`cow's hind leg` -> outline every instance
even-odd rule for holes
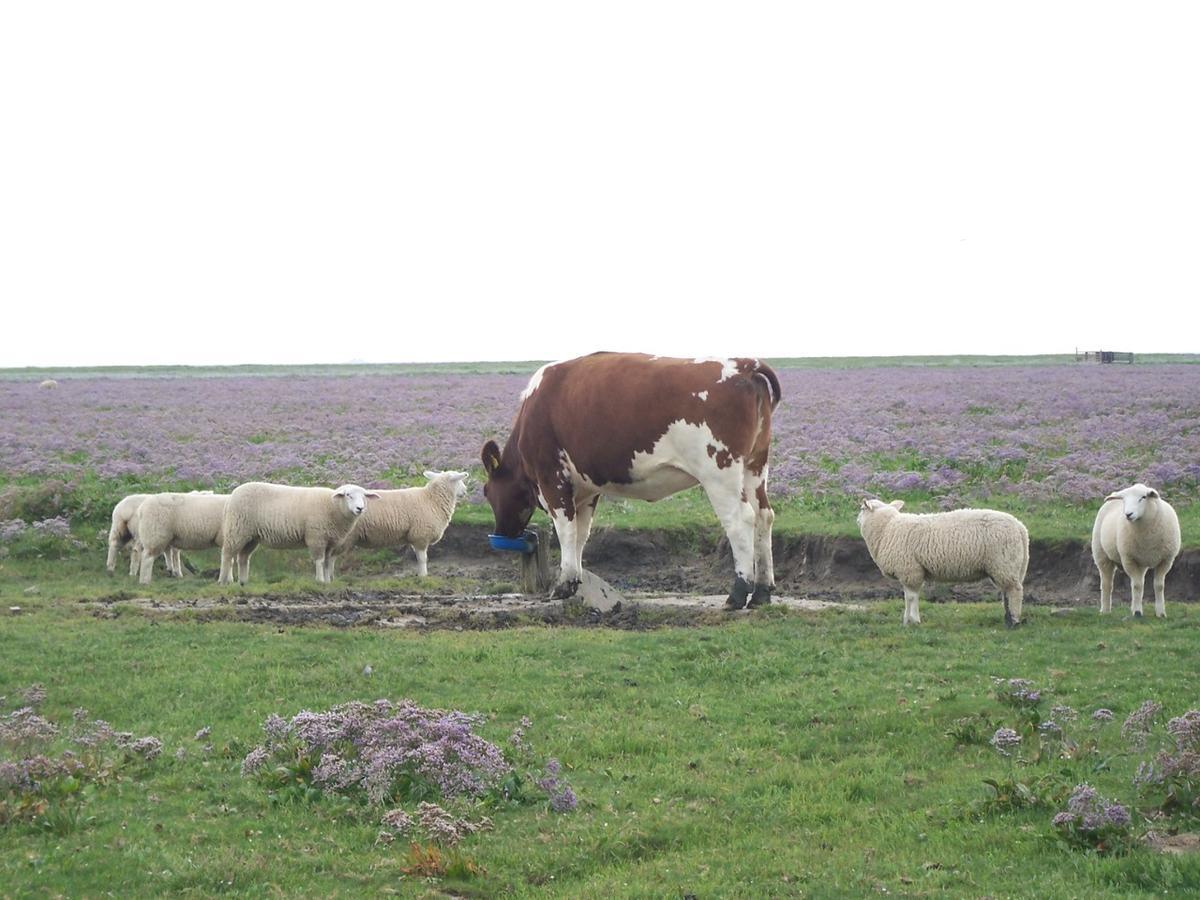
[[[733,586],[726,603],[726,609],[740,609],[745,607],[753,589],[755,580],[754,555],[756,512],[744,494],[742,477],[739,466],[732,466],[701,482],[712,506],[728,537],[734,559],[735,575]]]
[[[754,536],[754,591],[747,605],[753,607],[769,604],[775,584],[773,569],[772,540],[772,531],[775,515],[769,503],[766,492],[767,472],[765,466],[760,476],[747,471],[744,481],[744,496],[750,499],[751,504],[755,509]]]

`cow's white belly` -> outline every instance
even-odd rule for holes
[[[665,465],[641,474],[638,480],[631,483],[611,483],[601,486],[599,491],[602,495],[621,498],[656,501],[696,485],[698,481],[693,475],[669,465]]]
[[[599,486],[577,469],[567,454],[563,452],[564,472],[571,480],[578,498],[596,494],[621,498],[656,501],[701,483],[708,487],[732,469],[722,471],[718,460],[729,454],[725,446],[715,438],[707,425],[687,423],[681,420],[673,423],[649,452],[639,451],[631,459],[628,482],[609,482]],[[735,478],[737,491],[741,489],[740,475]]]

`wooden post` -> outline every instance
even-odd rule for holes
[[[548,537],[544,528],[534,529],[537,539],[536,549],[531,553],[521,554],[521,568],[522,590],[525,595],[544,595],[549,589],[551,585],[551,578],[548,554]]]

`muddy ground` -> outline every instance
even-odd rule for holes
[[[716,623],[747,612],[725,612],[722,601],[732,578],[732,560],[726,541],[657,531],[597,530],[587,545],[585,565],[628,599],[613,610],[600,611],[518,594],[519,562],[517,555],[490,550],[484,527],[455,527],[430,552],[430,573],[469,586],[454,597],[438,591],[405,593],[348,589],[340,594],[316,593],[240,598],[232,602],[209,599],[165,602],[148,599],[122,600],[144,608],[149,614],[184,615],[201,619],[230,619],[287,625],[320,624],[342,627],[365,626],[427,629],[434,628],[491,629],[534,623],[638,629]],[[882,577],[859,538],[801,536],[776,539],[774,553],[778,602],[788,607],[814,609],[897,598],[900,586]],[[1026,586],[1025,604],[1052,607],[1090,606],[1098,603],[1099,581],[1088,545],[1076,542],[1033,542]],[[1187,551],[1178,559],[1167,581],[1168,603],[1200,600],[1200,551]],[[964,585],[926,585],[923,602],[955,602],[997,599],[996,589],[987,582]],[[416,570],[411,552],[397,553],[392,572],[400,576]],[[1114,602],[1128,608],[1128,580],[1119,575]],[[97,615],[112,615],[111,603],[100,602]],[[550,557],[557,563],[556,547]]]

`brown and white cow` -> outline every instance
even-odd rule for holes
[[[516,538],[527,525],[537,505],[551,515],[561,547],[561,573],[553,595],[558,599],[574,594],[582,576],[582,554],[601,495],[655,501],[700,483],[729,538],[735,565],[734,586],[726,604],[731,608],[768,603],[774,582],[771,541],[774,514],[766,495],[772,411],[781,398],[778,379],[771,368],[755,359],[681,359],[634,354],[603,352],[544,366],[534,374],[523,392],[512,432],[502,452],[493,440],[483,446],[482,458],[488,477],[484,490],[494,512],[497,534]]]

